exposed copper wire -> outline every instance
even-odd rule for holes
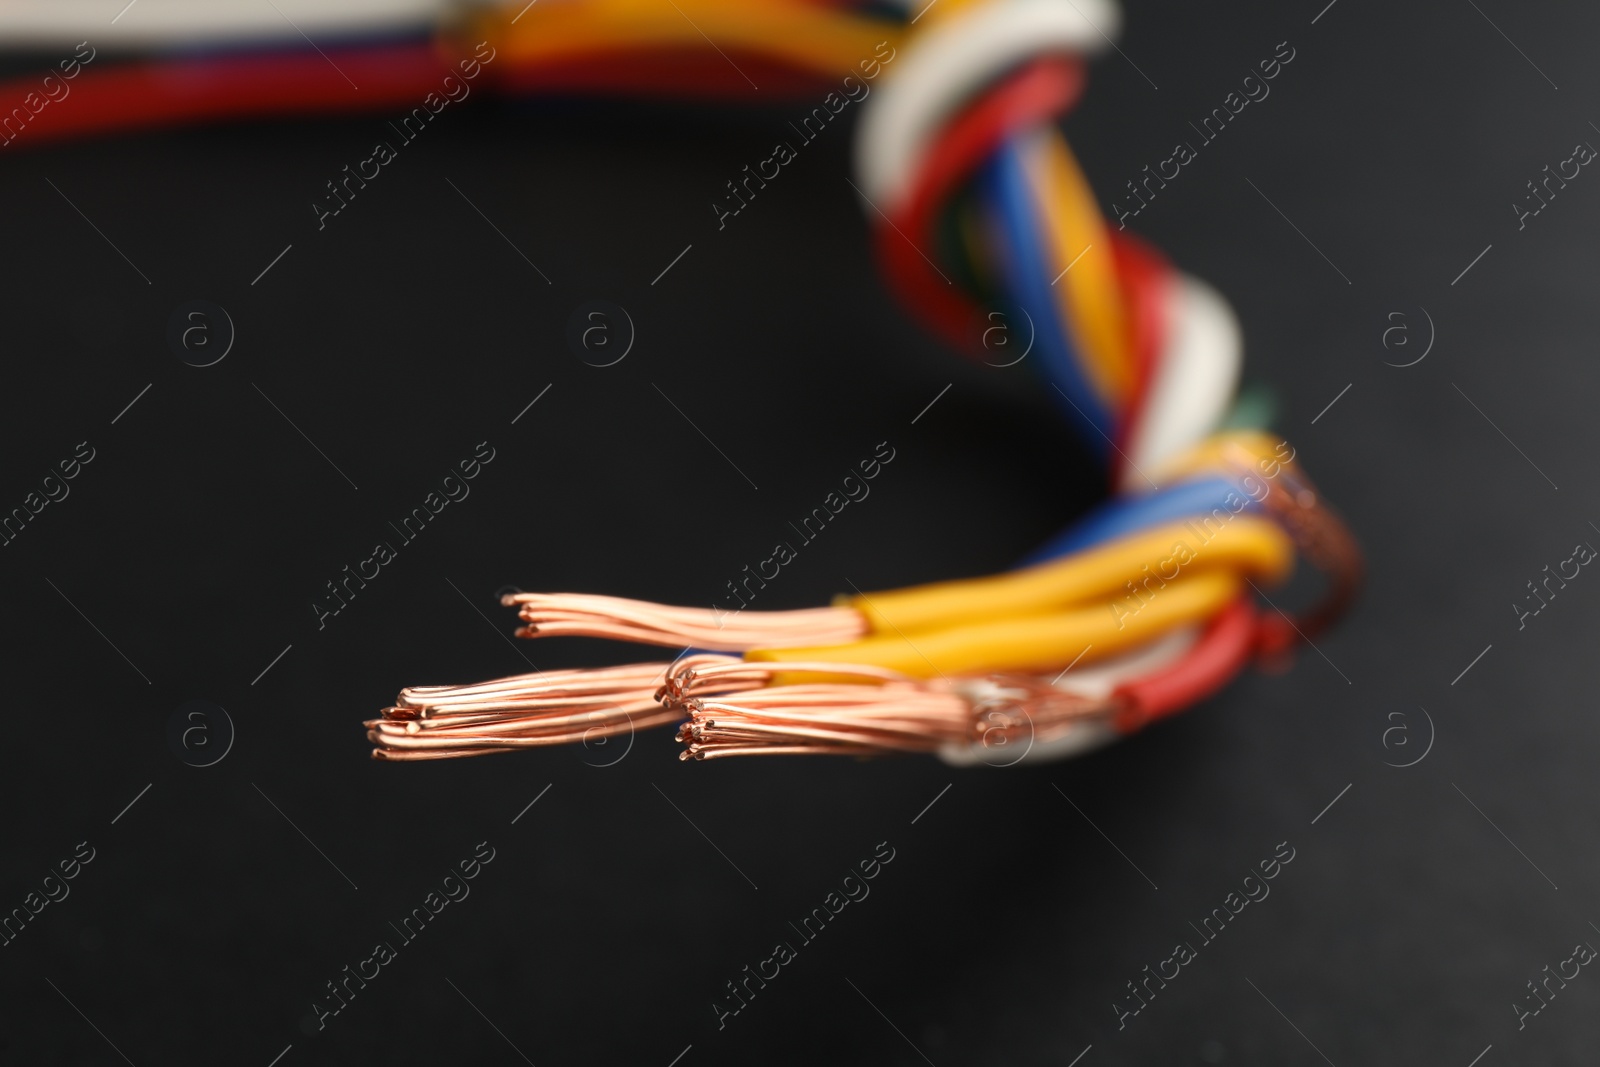
[[[1329,507],[1308,477],[1286,462],[1275,476],[1278,483],[1263,496],[1261,504],[1281,522],[1305,556],[1327,575],[1327,588],[1318,602],[1308,611],[1291,618],[1269,616],[1262,622],[1262,650],[1268,657],[1284,652],[1298,637],[1313,638],[1343,615],[1358,594],[1366,568],[1359,544],[1339,516]],[[1239,477],[1259,477],[1256,457],[1237,444],[1229,444],[1223,456]]]
[[[414,710],[420,719],[484,711],[565,707],[588,700],[600,701],[650,695],[661,682],[670,663],[639,663],[609,668],[551,671],[512,676],[463,686],[436,686],[410,687],[401,691],[396,703],[399,708]]]
[[[678,696],[689,717],[676,736],[687,745],[681,760],[764,754],[877,754],[936,751],[947,746],[1014,746],[1020,752],[1035,741],[1048,742],[1087,722],[1108,723],[1117,711],[1114,700],[1091,698],[1059,689],[1045,678],[999,675],[980,679],[923,682],[906,679],[877,679],[877,684],[822,683],[769,686],[726,699]],[[806,664],[802,670],[825,675],[849,669],[836,665]],[[714,666],[698,673],[703,677],[733,670]]]
[[[946,742],[966,736],[971,706],[955,693],[938,693],[914,683],[892,683],[876,686],[837,684],[771,687],[743,694],[738,702],[692,699],[685,704],[691,719],[680,728],[678,738],[688,744],[680,759],[705,759],[717,755],[754,754],[769,746],[861,754],[934,751]]]
[[[462,687],[412,687],[380,718],[366,723],[376,760],[407,761],[465,757],[579,742],[588,743],[682,720],[677,739],[688,743],[680,758],[697,760],[745,755],[874,755],[933,752],[952,745],[1022,752],[1034,742],[1046,743],[1087,721],[1110,721],[1114,703],[1060,690],[1043,677],[1013,676],[922,682],[886,670],[839,664],[748,664],[730,657],[700,654],[677,662],[519,676]],[[786,676],[857,677],[860,681],[768,685],[780,672]]]
[[[694,697],[729,691],[727,687],[754,680],[759,685],[766,685],[777,675],[821,675],[836,680],[843,676],[867,685],[886,682],[911,682],[911,677],[895,670],[868,665],[795,662],[749,662],[729,657],[708,655],[686,656],[674,663],[667,674],[657,698],[671,707]]]
[[[703,760],[731,756],[780,755],[868,755],[873,754],[856,746],[842,745],[787,745],[767,744],[749,745],[729,744],[713,747],[701,747],[691,756],[688,752],[680,753],[680,759],[692,759]]]
[[[730,656],[702,652],[676,661],[518,675],[464,686],[421,686],[406,688],[380,718],[366,722],[375,759],[401,761],[467,757],[578,742],[592,742],[682,720],[677,739],[687,743],[682,759],[704,759],[743,755],[870,755],[936,751],[947,746],[1020,746],[1050,739],[1088,719],[1105,719],[1114,711],[1108,703],[1058,689],[1047,678],[1004,676],[924,682],[885,668],[824,662],[752,663]]]
[[[383,709],[382,717],[366,723],[376,759],[405,760],[472,756],[573,742],[591,742],[681,720],[681,710],[665,707],[654,698],[672,664],[644,663],[590,670],[568,670],[519,675],[471,685],[412,687],[402,691],[394,706]],[[720,691],[732,692],[762,684],[761,680],[729,678]],[[690,658],[705,665],[731,657],[699,656]]]
[[[860,639],[868,628],[860,613],[844,606],[784,611],[719,611],[671,606],[601,595],[517,593],[501,597],[504,606],[518,606],[520,617],[528,624],[516,632],[521,637],[586,636],[676,647],[684,646],[741,652],[760,647],[789,647],[842,644]]]
[[[950,709],[950,698],[931,694],[907,676],[884,668],[830,663],[749,663],[732,656],[700,652],[669,663],[641,663],[607,668],[551,671],[507,677],[469,685],[408,687],[380,717],[366,723],[376,759],[413,760],[473,756],[574,742],[589,742],[683,720],[689,700],[747,693],[752,709],[774,708],[767,717],[776,722],[785,720],[784,704],[814,712],[810,720],[791,723],[792,728],[825,727],[821,741],[851,732],[851,717],[827,716],[828,709],[853,713],[879,748],[924,751],[938,746],[930,730],[930,707]],[[776,746],[799,753],[850,750],[809,740],[787,745],[760,724],[747,732],[760,738],[762,753]],[[778,675],[788,679],[825,678],[827,683],[784,686],[765,696],[765,689]],[[876,690],[886,686],[903,695],[899,710],[885,709]]]

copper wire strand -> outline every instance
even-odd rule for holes
[[[661,704],[655,697],[673,663],[639,663],[607,668],[568,670],[518,675],[462,686],[409,687],[380,717],[366,723],[376,759],[414,759],[480,755],[523,748],[592,741],[682,720],[682,710]],[[724,693],[764,684],[764,678],[729,678],[720,684]],[[703,666],[740,662],[730,657],[704,654],[685,658]]]
[[[1087,720],[1111,715],[1115,703],[1066,692],[1044,677],[1008,675],[923,681],[883,667],[822,662],[751,663],[734,656],[698,652],[675,661],[516,675],[468,685],[409,687],[367,727],[375,759],[399,761],[464,757],[598,740],[670,723],[681,723],[676,738],[687,745],[679,758],[697,760],[744,755],[879,755],[934,752],[946,746],[1048,740]]]
[[[678,756],[680,760],[702,760],[733,756],[798,755],[853,755],[859,757],[888,754],[874,750],[842,745],[772,745],[768,744],[750,745],[729,744],[710,748],[692,745]]]
[[[701,759],[740,755],[789,754],[824,754],[865,755],[935,751],[948,745],[967,746],[1019,745],[1025,742],[1048,742],[1090,722],[1109,721],[1119,705],[1113,698],[1095,699],[1056,688],[1051,678],[1015,675],[993,675],[982,678],[930,681],[883,679],[876,684],[822,683],[770,686],[723,699],[690,698],[681,701],[690,716],[676,736],[687,745],[680,759]],[[838,670],[837,665],[807,664],[819,674]],[[729,669],[712,666],[709,674]]]
[[[781,611],[719,611],[672,606],[601,595],[520,593],[503,596],[502,605],[516,606],[525,625],[516,632],[521,637],[586,636],[669,646],[686,646],[740,652],[759,647],[789,647],[842,644],[857,640],[867,632],[866,620],[852,608],[831,607]]]
[[[949,700],[928,693],[907,676],[882,668],[825,663],[752,664],[728,655],[697,653],[670,663],[640,663],[608,668],[554,671],[518,675],[461,686],[417,686],[404,689],[394,705],[366,725],[378,759],[414,759],[476,756],[511,750],[590,741],[683,720],[688,699],[747,693],[752,697],[750,711],[776,722],[785,722],[784,701],[802,713],[836,711],[841,717],[789,721],[789,731],[811,729],[823,740],[857,738],[877,748],[927,750],[930,746],[930,707],[943,707]],[[788,685],[768,696],[761,692],[779,675],[802,680],[808,675],[859,680],[859,684],[824,683]],[[805,743],[779,746],[799,752],[844,751],[842,747]],[[778,739],[760,725],[750,732],[766,751]],[[900,694],[901,704],[885,706],[883,688]]]
[[[403,762],[460,758],[516,751],[512,749],[464,749],[448,751],[407,751],[383,748],[374,748],[371,754],[374,760],[389,762]]]
[[[754,663],[729,657],[707,655],[683,657],[670,668],[657,698],[670,705],[719,691],[725,687],[758,678],[764,685],[775,676],[814,675],[859,679],[862,684],[903,682],[912,683],[916,679],[892,669],[862,664],[849,665],[823,662],[788,662]]]
[[[1310,609],[1297,615],[1295,625],[1308,640],[1315,637],[1346,612],[1364,581],[1365,563],[1358,543],[1340,517],[1325,503],[1312,481],[1289,460],[1276,475],[1280,485],[1272,486],[1262,499],[1262,505],[1282,523],[1305,556],[1328,576],[1327,587],[1319,601]],[[1238,477],[1258,478],[1256,457],[1236,444],[1230,444],[1223,455]],[[1289,635],[1280,635],[1286,642]]]
[[[368,738],[375,746],[373,758],[403,758],[407,752],[427,751],[440,758],[450,755],[472,756],[497,751],[594,741],[679,721],[680,714],[658,708],[655,712],[627,718],[591,722],[581,728],[530,730],[508,734],[498,733],[498,727],[483,729],[427,730],[414,733],[406,730],[404,725],[381,720],[368,721]]]
[[[548,732],[574,727],[590,727],[607,722],[637,722],[640,716],[654,716],[666,709],[651,698],[646,697],[615,704],[601,704],[581,705],[565,714],[508,712],[492,712],[427,719],[398,719],[388,716],[374,721],[394,727],[391,733],[400,732],[410,735],[425,733],[441,736],[459,736],[465,732],[505,734],[521,732]]]
[[[513,676],[465,686],[407,687],[397,698],[397,706],[417,709],[423,713],[447,714],[475,706],[540,703],[553,705],[585,698],[600,698],[616,695],[624,696],[659,683],[670,664],[642,663],[608,668],[555,671]]]
[[[469,750],[479,748],[501,748],[536,747],[569,743],[574,740],[593,740],[624,734],[641,727],[660,725],[677,720],[677,714],[659,709],[654,714],[642,716],[637,720],[621,721],[591,728],[576,737],[569,732],[556,732],[506,735],[477,731],[425,731],[413,734],[382,720],[371,720],[368,737],[376,744],[389,749],[404,749]]]
[[[713,754],[756,754],[767,747],[820,749],[829,753],[870,752],[927,752],[968,734],[972,705],[958,694],[910,681],[889,680],[878,684],[823,683],[773,686],[740,694],[736,701],[691,699],[684,702],[690,720],[679,729],[678,738],[688,744],[681,758],[704,759]],[[839,668],[823,664],[813,665],[819,673],[831,673]]]

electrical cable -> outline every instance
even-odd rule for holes
[[[0,146],[137,130],[265,117],[409,109],[467,69],[488,94],[710,99],[753,106],[774,97],[812,102],[861,98],[853,181],[865,204],[876,256],[895,295],[954,350],[997,367],[1025,362],[1109,480],[1114,496],[1024,558],[1014,571],[839,598],[830,606],[779,612],[686,608],[590,594],[510,594],[524,637],[584,636],[684,649],[673,662],[534,673],[465,686],[407,688],[366,727],[379,760],[441,759],[603,739],[677,721],[685,758],[804,754],[930,753],[957,765],[1003,765],[1082,753],[1205,701],[1253,661],[1277,661],[1335,621],[1354,599],[1363,573],[1359,548],[1280,437],[1227,427],[1242,368],[1242,330],[1224,298],[1136,237],[1108,225],[1060,127],[1084,90],[1086,60],[1112,43],[1122,16],[1112,0],[763,0],[586,0],[582,3],[418,0],[278,1],[267,8],[224,0],[176,0],[137,6],[93,0],[71,10],[44,0],[18,0],[0,9],[0,39],[25,49],[80,48],[43,82],[45,94],[74,101],[38,123],[40,79],[0,81]],[[1302,561],[1323,574],[1320,597],[1295,615],[1256,609],[1255,589],[1282,586]],[[104,9],[100,56],[81,36],[84,11]]]

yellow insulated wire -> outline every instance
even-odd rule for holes
[[[994,2],[994,0],[928,0],[911,0],[910,10],[915,12],[911,22],[920,24],[920,28],[949,18],[967,9]]]
[[[725,49],[760,54],[830,74],[852,72],[861,61],[873,59],[880,41],[895,46],[904,34],[897,24],[854,16],[838,10],[793,0],[585,0],[580,3],[545,1],[528,10],[515,1],[496,11],[496,41],[512,59],[527,62],[611,51],[676,46]]]
[[[1102,603],[1128,594],[1126,583],[1133,582],[1140,590],[1176,587],[1205,572],[1238,571],[1270,584],[1283,580],[1293,567],[1294,551],[1291,539],[1274,522],[1246,514],[1234,514],[1223,506],[1210,515],[1164,525],[1060,559],[997,576],[943,582],[898,590],[842,597],[836,601],[861,612],[874,635],[912,634],[980,621],[1044,613],[1090,602]]]
[[[1064,667],[1082,654],[1086,662],[1112,656],[1147,643],[1176,627],[1204,621],[1220,612],[1243,592],[1243,581],[1233,572],[1212,570],[1166,586],[1131,610],[1125,605],[1104,602],[1078,606],[1059,612],[980,621],[971,624],[909,634],[889,632],[846,645],[827,647],[762,649],[746,652],[746,660],[766,662],[823,662],[876,665],[921,678],[948,677],[996,672],[1046,672]],[[780,673],[771,684],[790,684],[794,680]]]
[[[1053,128],[1035,138],[1028,154],[1030,184],[1042,213],[1054,271],[1062,271],[1053,286],[1060,312],[1078,346],[1095,389],[1113,411],[1122,411],[1134,384],[1134,370],[1123,297],[1116,273],[1111,239],[1090,188],[1064,138]]]

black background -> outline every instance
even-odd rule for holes
[[[381,116],[255,124],[2,150],[3,509],[14,507],[82,440],[96,457],[0,556],[7,647],[2,909],[13,909],[82,840],[97,857],[0,956],[0,1063],[218,1062],[367,1063],[673,1062],[901,1063],[1206,1063],[1470,1063],[1589,1062],[1599,1031],[1600,977],[1586,970],[1519,1032],[1512,1003],[1596,930],[1594,634],[1600,596],[1585,573],[1521,631],[1510,604],[1594,530],[1595,178],[1585,172],[1520,232],[1509,204],[1595,130],[1597,12],[1571,5],[1335,3],[1196,4],[1132,4],[1122,51],[1102,58],[1068,131],[1105,204],[1287,39],[1297,58],[1134,224],[1236,306],[1248,340],[1247,374],[1279,391],[1278,424],[1370,553],[1371,582],[1356,610],[1283,675],[1248,674],[1202,708],[1102,753],[1067,764],[967,771],[926,759],[679,762],[668,730],[610,746],[403,766],[370,762],[361,724],[402,687],[655,656],[591,641],[510,642],[502,585],[707,604],[883,440],[895,461],[765,592],[756,607],[812,606],[837,593],[1003,569],[1105,491],[1028,371],[970,365],[930,340],[888,296],[870,259],[865,211],[847,183],[851,130],[831,128],[721,233],[707,204],[740,168],[765,156],[801,103],[730,109],[474,101],[448,111],[320,233],[308,204],[386,133]],[[497,457],[428,530],[320,631],[310,602],[485,439]],[[483,840],[496,854],[472,887],[320,1032],[309,1006]],[[710,1003],[885,840],[896,859],[722,1031]],[[1122,1031],[1112,1003],[1284,841],[1296,859]],[[615,300],[637,323],[637,346],[614,368],[584,366],[564,341],[569,315],[590,299]],[[169,315],[191,298],[222,304],[238,328],[233,352],[213,368],[186,367],[165,343]],[[196,770],[168,749],[167,719],[190,698],[225,706],[238,734],[224,761]],[[1395,322],[1408,324],[1410,347],[1383,347]]]

